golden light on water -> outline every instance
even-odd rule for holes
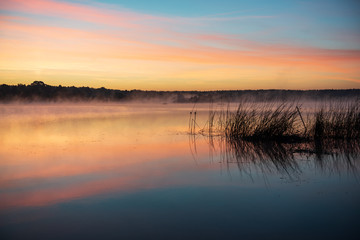
[[[183,151],[189,147],[189,140],[186,134],[188,112],[180,108],[178,113],[171,108],[172,115],[168,114],[169,109],[160,105],[156,106],[149,104],[141,107],[135,104],[123,105],[114,105],[82,106],[62,104],[64,105],[12,105],[1,105],[1,112],[8,112],[0,122],[1,133],[0,166],[1,171],[0,182],[0,187],[6,191],[1,194],[0,206],[3,208],[19,206],[36,206],[117,191],[129,191],[172,185],[184,184],[190,179],[172,179],[171,175],[177,172],[191,169],[194,163],[189,151]],[[198,148],[198,153],[207,155],[207,148]]]

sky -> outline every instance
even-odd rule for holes
[[[168,90],[224,90],[247,89],[337,89],[360,88],[360,1],[352,0],[276,0],[272,1],[264,0],[253,1],[235,0],[185,0],[181,1],[153,0],[120,1],[110,0],[0,0],[0,84],[29,84],[36,80],[52,85],[103,87],[115,89]]]

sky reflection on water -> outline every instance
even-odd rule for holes
[[[253,148],[254,155],[241,156],[245,147],[233,148],[209,143],[209,138],[197,136],[195,140],[186,134],[189,114],[194,105],[109,105],[64,105],[0,105],[0,234],[6,238],[65,238],[74,237],[95,239],[105,235],[109,238],[171,238],[175,239],[194,238],[223,239],[256,238],[316,238],[357,238],[359,231],[356,224],[360,216],[359,156],[352,154],[350,160],[343,152],[322,155],[320,160],[316,154],[293,153],[288,159],[274,158],[277,163],[259,156],[261,149]],[[199,116],[199,125],[206,120],[208,105],[198,105],[197,109]]]

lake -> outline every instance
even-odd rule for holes
[[[360,231],[358,221],[360,217],[360,154],[340,144],[335,152],[288,151],[282,146],[249,144],[233,146],[220,138],[188,134],[190,112],[197,112],[197,129],[205,126],[210,104],[118,104],[84,103],[70,104],[0,104],[0,239],[7,239],[170,239],[358,239]],[[210,108],[219,109],[224,106],[215,105]]]

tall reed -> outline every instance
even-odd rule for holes
[[[237,111],[229,116],[227,127],[225,130],[225,135],[230,138],[236,139],[238,138],[254,140],[258,140],[279,139],[277,140],[286,139],[290,140],[293,138],[297,138],[301,137],[298,127],[298,114],[296,109],[291,104],[281,104],[278,106],[265,106],[261,109],[244,108],[243,105],[239,105]]]
[[[209,119],[207,123],[207,129],[200,129],[198,133],[212,135],[223,135],[230,139],[241,139],[254,141],[267,140],[273,140],[290,142],[303,141],[309,141],[329,139],[360,139],[360,105],[358,101],[352,103],[331,105],[319,109],[307,117],[306,121],[304,120],[299,107],[293,104],[283,103],[277,105],[271,104],[266,104],[260,107],[240,103],[236,111],[230,111],[228,106],[227,111],[222,110],[217,112],[211,108],[209,111]],[[195,126],[196,122],[189,125]],[[194,133],[194,129],[192,128],[191,132]]]
[[[332,106],[326,108],[322,108],[315,113],[315,120],[312,129],[314,139],[324,139],[328,138],[339,139],[360,139],[360,107],[358,103],[353,103],[351,104],[341,104],[334,107]]]

